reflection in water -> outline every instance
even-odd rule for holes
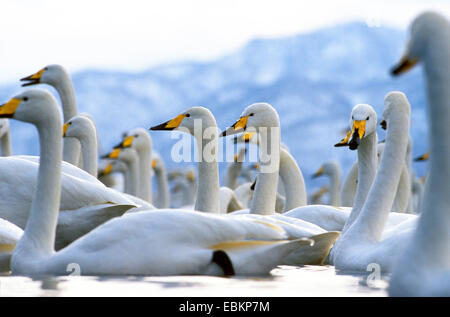
[[[191,276],[81,276],[46,277],[32,278],[0,275],[0,296],[137,296],[190,297],[205,296],[261,297],[276,296],[296,297],[303,296],[386,296],[387,277],[382,275],[380,279],[375,279],[369,274],[355,274],[338,272],[331,266],[306,266],[302,267],[290,266],[280,266],[272,271],[270,276],[258,277],[231,277]]]

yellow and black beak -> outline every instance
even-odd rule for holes
[[[420,156],[415,158],[414,161],[426,161],[430,158],[429,157],[430,152],[429,151],[424,154]]]
[[[0,118],[12,118],[17,108],[21,102],[22,101],[21,99],[13,98],[7,102],[1,105],[0,106]]]
[[[68,122],[64,124],[63,127],[63,137],[66,137],[66,133],[68,129],[71,124],[71,122]]]
[[[335,144],[335,147],[348,146],[350,150],[356,150],[359,145],[361,140],[365,134],[365,130],[366,120],[354,120],[352,130],[347,133],[346,137],[339,142],[340,143]]]
[[[45,68],[44,68],[39,71],[38,72],[23,78],[19,80],[26,82],[22,84],[23,88],[24,86],[28,86],[38,84],[40,83],[40,80],[45,70]]]
[[[121,148],[121,149],[129,147],[132,145],[134,138],[133,136],[128,136],[124,135],[122,142],[113,147],[114,149]]]
[[[109,163],[102,171],[99,171],[98,176],[98,178],[109,174],[111,173],[113,165],[111,164],[113,163]]]
[[[151,127],[150,130],[173,130],[179,127],[184,118],[190,116],[187,114],[181,114],[171,120],[168,121],[159,125]]]
[[[315,178],[323,174],[324,170],[323,167],[320,167],[318,171],[311,176],[311,178]]]
[[[257,132],[247,132],[240,136],[236,136],[233,141],[234,144],[236,144],[240,142],[247,143],[249,143],[252,138],[255,134]],[[241,140],[243,141],[240,141]]]
[[[249,115],[241,117],[240,116],[239,120],[230,127],[223,131],[220,135],[220,137],[221,137],[234,134],[239,133],[246,130],[247,124],[248,119]]]
[[[119,148],[114,148],[111,152],[107,154],[102,156],[101,158],[105,159],[109,158],[110,159],[116,159],[118,158],[121,151],[121,149]]]
[[[417,64],[418,60],[419,59],[415,59],[409,58],[406,56],[404,56],[397,65],[392,68],[391,71],[391,75],[396,76],[401,74],[409,70],[415,66]]]

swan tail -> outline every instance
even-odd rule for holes
[[[340,232],[336,231],[332,231],[310,237],[310,239],[314,241],[314,244],[309,248],[304,247],[296,249],[290,254],[286,258],[285,265],[323,265],[332,247],[339,236]]]
[[[299,248],[311,248],[313,241],[307,238],[302,238],[294,240],[272,241],[243,241],[238,243],[253,245],[251,247],[239,248],[232,247],[227,250],[221,249],[221,251],[225,252],[230,260],[232,266],[236,275],[268,275],[272,269],[279,265],[283,264],[285,257],[286,257],[295,250]]]

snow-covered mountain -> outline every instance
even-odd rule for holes
[[[406,43],[406,32],[388,28],[370,28],[364,23],[355,22],[323,29],[306,34],[272,39],[255,39],[234,53],[210,62],[185,62],[159,66],[144,71],[131,73],[111,71],[86,70],[72,75],[76,92],[79,111],[91,113],[97,122],[100,138],[105,150],[117,142],[124,131],[136,127],[150,127],[172,118],[188,107],[203,106],[211,109],[221,130],[234,123],[244,108],[251,103],[262,101],[271,103],[279,112],[282,129],[282,140],[291,150],[303,171],[308,188],[312,189],[324,183],[324,179],[311,181],[309,176],[326,160],[338,160],[344,168],[343,177],[356,156],[356,152],[332,146],[343,137],[342,130],[348,127],[349,113],[356,103],[370,103],[381,117],[384,96],[390,91],[399,90],[406,93],[412,106],[412,119],[411,132],[414,142],[413,155],[419,155],[427,150],[424,85],[420,67],[399,78],[392,78],[388,71],[401,55]],[[16,154],[36,154],[39,146],[34,128],[15,121],[12,125],[13,149]],[[152,133],[154,148],[164,156],[170,168],[177,166],[170,158],[171,147],[176,141],[170,139],[170,133],[157,131]],[[21,89],[18,82],[0,86],[0,99],[5,100]],[[415,163],[414,167],[419,175],[425,174],[425,164]],[[379,130],[379,138],[384,139],[384,132]],[[221,163],[222,170],[226,163]],[[30,73],[38,70],[30,69]]]

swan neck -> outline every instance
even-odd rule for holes
[[[167,173],[165,167],[161,162],[161,166],[157,169],[156,168],[155,172],[157,183],[157,194],[155,202],[155,206],[159,208],[168,208],[170,199],[169,196],[168,182],[167,177]]]
[[[83,137],[79,139],[81,147],[81,151],[83,163],[83,170],[97,178],[98,168],[98,154],[97,139],[95,131],[92,131],[90,136]]]
[[[138,158],[139,164],[139,168],[140,174],[139,178],[138,197],[150,203],[152,202],[152,194],[151,171],[151,150],[147,148],[142,148],[137,151],[139,159]]]
[[[10,137],[10,132],[8,129],[8,131],[4,133],[4,134],[1,138],[1,146],[2,156],[11,156],[12,154],[12,149]]]
[[[59,109],[55,106],[54,111],[46,113],[46,120],[36,123],[39,135],[40,145],[40,162],[38,171],[37,186],[35,194],[32,201],[30,212],[23,238],[19,242],[17,248],[18,252],[25,250],[28,256],[48,256],[54,252],[55,237],[61,191],[61,176],[62,142],[61,134],[62,124]]]
[[[339,206],[341,205],[340,200],[340,181],[341,176],[338,167],[336,167],[329,176],[330,178],[329,202],[329,205],[334,206]]]
[[[297,163],[293,157],[288,152],[283,149],[280,149],[280,161],[279,176],[284,185],[285,193],[285,203],[284,212],[307,204],[307,200],[306,189],[304,179],[301,171]]]
[[[259,129],[259,164],[260,168],[258,174],[253,198],[251,204],[250,213],[268,215],[275,213],[277,187],[278,185],[280,158],[280,131],[279,126],[267,129]]]
[[[345,232],[355,221],[358,217],[370,190],[372,184],[375,177],[377,166],[377,146],[378,138],[375,132],[363,138],[357,152],[358,159],[357,164],[357,181],[356,192],[353,205],[352,210],[345,224],[342,232]]]
[[[199,161],[198,166],[198,181],[197,194],[195,204],[195,210],[200,211],[214,213],[220,213],[220,208],[219,204],[220,194],[218,163],[218,130],[217,133],[213,134],[210,139],[203,138],[199,139],[196,137]],[[203,155],[205,151],[207,155]]]

